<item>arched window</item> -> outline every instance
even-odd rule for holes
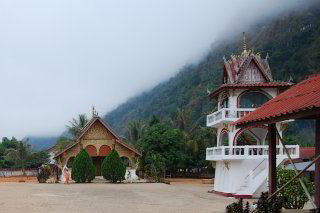
[[[99,156],[107,156],[108,154],[111,150],[111,148],[107,145],[102,145],[99,150]]]
[[[67,168],[70,168],[71,170],[73,163],[73,162],[75,158],[76,157],[70,157],[67,162],[67,166],[66,164]]]
[[[258,91],[249,91],[251,92],[246,92],[240,96],[240,100],[239,107],[242,108],[255,108],[259,107],[268,101],[270,98],[266,95]]]
[[[92,145],[88,145],[85,149],[88,153],[90,157],[97,156],[97,151],[96,147]]]
[[[235,145],[237,146],[252,145],[257,145],[257,139],[250,134],[249,134],[245,132],[241,133],[237,138],[236,143]]]

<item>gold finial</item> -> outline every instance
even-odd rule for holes
[[[247,50],[246,47],[247,49],[246,42],[245,31],[244,33],[243,31],[243,51],[244,53],[248,51]]]

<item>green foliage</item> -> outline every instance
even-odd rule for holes
[[[49,156],[48,152],[44,151],[39,151],[41,152],[35,152],[31,154],[28,160],[28,167],[35,168],[41,166],[43,164],[49,163],[50,159],[50,154]]]
[[[6,151],[6,159],[13,162],[16,168],[22,168],[23,172],[24,170],[28,164],[28,160],[30,159],[31,153],[31,147],[27,143],[20,141],[17,146],[16,149],[12,148],[8,148]]]
[[[231,204],[226,207],[226,213],[249,213],[250,211],[250,207],[249,202],[243,203],[243,199],[241,198],[237,201],[239,202],[235,202]]]
[[[152,154],[151,156],[147,156],[146,161],[145,169],[147,176],[157,182],[163,182],[165,173],[166,166],[165,163],[165,159],[159,154]]]
[[[210,164],[210,162],[205,160],[206,158],[206,148],[209,147],[216,146],[216,143],[213,131],[209,128],[205,128],[201,127],[197,126],[199,127],[194,128],[192,132],[185,134],[185,138],[186,144],[185,148],[186,156],[184,164],[185,169],[186,168],[198,168],[207,167],[212,164]]]
[[[70,142],[70,140],[68,138],[64,137],[59,137],[56,142],[56,146],[58,150],[63,151]]]
[[[283,207],[287,209],[302,209],[304,205],[308,200],[308,197],[306,196],[304,191],[298,179],[294,181],[288,185],[286,189],[279,193],[278,198],[282,200],[283,202]],[[296,174],[293,170],[281,169],[277,169],[277,186],[278,190],[280,188],[293,178]],[[308,179],[304,178],[302,180],[305,184],[307,188],[310,193],[313,191],[313,185]]]
[[[129,140],[131,143],[135,145],[139,139],[140,139],[144,132],[145,128],[145,124],[143,124],[141,120],[137,121],[129,121],[128,124]]]
[[[105,179],[110,181],[113,183],[120,181],[120,182],[125,179],[125,175],[126,169],[123,162],[115,149],[113,149],[104,160],[101,167],[102,171],[102,174]]]
[[[258,200],[257,205],[257,213],[265,213],[267,212],[280,213],[282,208],[282,200],[277,198],[278,197],[271,198],[270,200],[266,200],[268,199],[268,192],[262,192],[261,195]]]
[[[88,123],[88,119],[86,115],[84,114],[79,114],[77,119],[75,118],[73,118],[70,122],[69,120],[70,125],[67,125],[68,130],[69,132],[72,136],[74,138],[78,137],[80,135],[82,128],[84,128],[87,123]]]
[[[164,159],[165,163],[167,169],[172,171],[179,167],[185,158],[184,147],[184,138],[183,133],[179,129],[173,128],[167,123],[157,121],[156,123],[154,118],[150,121],[145,133],[138,142],[138,145],[142,151],[142,155],[141,159],[142,167],[147,166],[150,162],[147,161],[153,156],[151,155],[157,154],[161,155]]]
[[[11,140],[6,137],[3,137],[2,140],[2,146],[6,149],[16,149],[18,146],[19,141],[14,137],[13,136]]]
[[[81,149],[80,153],[75,157],[74,162],[73,160],[72,172],[71,176],[74,181],[78,183],[82,183],[89,182],[89,183],[95,178],[96,170],[96,169],[92,161],[91,157],[90,157],[85,149]]]
[[[24,141],[19,141],[13,137],[10,141],[9,139],[5,137],[2,139],[2,143],[0,143],[0,168],[11,168],[13,167],[18,168],[22,168],[23,171],[25,167],[35,168],[43,164],[48,162],[50,157],[48,153],[44,151],[36,152],[32,152],[31,149],[31,145],[27,143],[28,141],[22,142]]]

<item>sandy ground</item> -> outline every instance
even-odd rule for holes
[[[76,213],[99,212],[148,213],[152,212],[159,213],[195,213],[224,212],[225,206],[235,201],[233,198],[222,197],[214,194],[207,193],[213,186],[209,184],[203,184],[199,181],[194,181],[187,180],[183,181],[175,181],[170,185],[158,183],[115,184],[105,183],[77,184],[68,184],[70,185],[59,184],[13,183],[15,182],[4,183],[0,183],[0,212],[13,213],[35,213],[39,212],[43,213],[60,212]]]
[[[0,177],[0,183],[3,182],[23,182],[38,183],[38,181],[36,177],[24,177],[18,176],[16,177]]]

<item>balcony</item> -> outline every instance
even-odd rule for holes
[[[268,157],[268,145],[253,145],[247,146],[249,145],[245,146],[227,146],[215,147],[207,148],[206,151],[206,160],[216,161],[229,160],[235,160],[258,159],[267,159]],[[288,150],[292,159],[297,158],[299,158],[299,145],[287,145],[286,147]],[[277,146],[277,157],[282,158],[287,158],[287,155],[285,153],[283,146]]]
[[[209,115],[207,115],[207,127],[216,127],[223,123],[233,122],[246,115],[255,110],[255,108],[237,108],[235,109],[223,108]]]

